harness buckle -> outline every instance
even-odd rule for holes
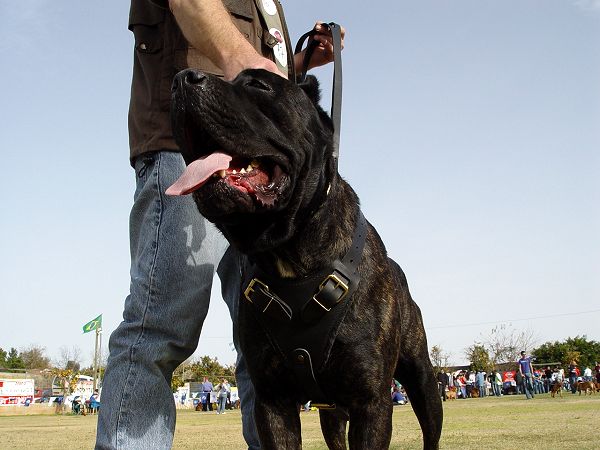
[[[244,297],[258,309],[263,313],[277,320],[283,320],[287,321],[291,320],[293,312],[289,305],[279,298],[275,293],[271,292],[266,284],[254,277],[244,291]],[[254,301],[251,299],[254,295]]]
[[[269,291],[269,287],[264,283],[256,278],[253,278],[244,292],[244,296],[250,303],[254,303],[250,297],[251,293],[255,292],[254,287],[254,285],[258,283],[262,288],[268,292]]]
[[[313,295],[313,300],[322,308],[328,312],[332,309],[331,308],[343,300],[349,292],[349,288],[347,284],[342,281],[335,273],[331,273],[320,283],[319,289],[317,293]],[[326,288],[329,282],[333,282],[333,286],[330,288],[330,292],[334,292],[338,290],[342,291],[338,298],[328,307],[321,302],[317,298],[322,291]]]

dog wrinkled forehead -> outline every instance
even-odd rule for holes
[[[276,97],[276,102],[271,106],[277,108],[277,103],[289,101],[293,99],[300,100],[294,95],[288,95],[295,90],[299,95],[302,91],[314,105],[318,105],[320,101],[320,92],[319,83],[316,77],[312,76],[308,76],[303,82],[297,84],[278,75],[262,69],[246,69],[239,74],[232,82],[232,84],[244,89],[250,95],[254,94],[258,96],[263,95]]]

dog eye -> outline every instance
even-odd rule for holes
[[[271,90],[269,86],[261,81],[257,79],[252,78],[247,81],[246,80],[245,86],[255,88],[266,91],[270,91]]]

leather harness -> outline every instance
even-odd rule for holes
[[[312,275],[299,279],[290,279],[269,275],[255,265],[251,267],[244,281],[244,297],[258,313],[257,319],[294,374],[304,393],[304,397],[299,399],[301,404],[311,400],[313,406],[324,409],[333,409],[337,407],[320,387],[315,376],[324,366],[328,359],[340,325],[349,307],[360,280],[358,269],[363,251],[367,233],[367,221],[359,210],[351,245],[342,260],[337,259],[329,266]]]

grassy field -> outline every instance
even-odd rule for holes
[[[444,403],[444,426],[441,443],[441,449],[480,449],[503,448],[552,449],[565,448],[577,450],[600,449],[598,433],[600,426],[600,395],[584,396],[564,394],[563,398],[554,399],[545,393],[528,402],[523,396],[458,400]],[[94,441],[97,416],[20,415],[16,416],[0,415],[0,449],[92,449]],[[235,411],[222,415],[180,409],[178,413],[174,449],[185,449],[232,450],[244,448],[239,411]],[[420,428],[409,405],[395,407],[393,419],[394,427],[390,449],[421,449]],[[302,413],[303,439],[303,448],[312,450],[326,449],[320,430],[317,412]]]

